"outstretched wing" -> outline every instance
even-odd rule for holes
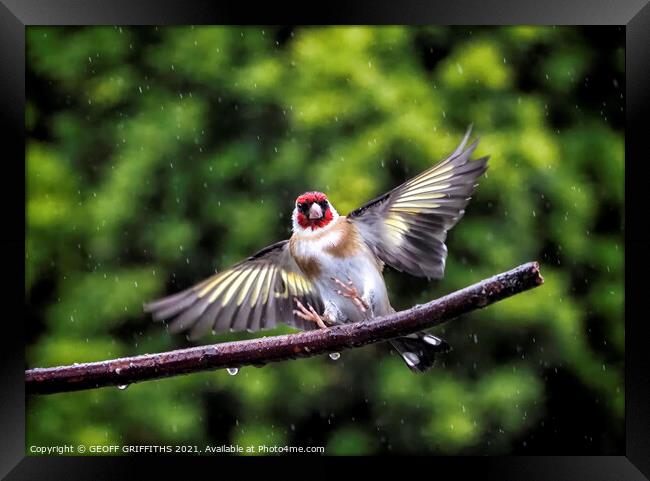
[[[447,158],[391,191],[367,203],[347,216],[358,228],[366,242],[380,259],[396,269],[413,275],[434,278],[443,278],[447,251],[445,243],[447,233],[460,219],[477,183],[477,178],[487,170],[488,156],[474,161],[469,160],[477,145],[478,139],[465,149],[471,130],[471,126],[458,148]]]
[[[174,295],[146,304],[144,310],[153,314],[154,320],[171,320],[170,331],[177,332],[191,329],[190,338],[195,339],[210,331],[219,332],[229,330],[248,330],[253,331],[275,327],[279,320],[300,329],[312,329],[316,325],[293,314],[295,297],[305,304],[310,303],[318,312],[322,312],[323,304],[313,285],[301,272],[289,252],[287,240],[269,246],[229,269],[216,274],[194,286]]]

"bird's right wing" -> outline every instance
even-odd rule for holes
[[[150,312],[155,320],[171,320],[170,331],[177,332],[191,329],[190,338],[195,339],[210,331],[243,330],[253,331],[275,327],[279,320],[300,329],[312,329],[316,325],[293,314],[295,297],[305,305],[311,304],[318,312],[322,312],[323,304],[312,283],[304,276],[291,255],[286,240],[272,245],[260,251],[249,258],[181,292],[144,305],[145,312]]]

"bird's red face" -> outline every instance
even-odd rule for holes
[[[335,212],[328,200],[326,195],[320,192],[308,192],[301,195],[296,199],[295,222],[303,229],[309,229],[312,231],[325,227],[334,219]]]

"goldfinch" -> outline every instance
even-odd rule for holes
[[[330,325],[367,320],[395,312],[391,305],[383,276],[384,265],[415,276],[437,279],[443,278],[447,253],[445,242],[447,233],[460,219],[481,175],[486,171],[488,157],[470,161],[479,140],[466,147],[471,127],[456,150],[448,157],[406,182],[344,216],[340,215],[324,193],[307,191],[296,199],[292,215],[293,232],[290,238],[268,246],[245,260],[177,294],[144,305],[156,320],[170,320],[171,332],[190,330],[189,338],[196,339],[211,330],[215,333],[230,330],[256,331],[275,327],[279,321],[300,329],[326,328]],[[434,364],[436,354],[449,348],[445,341],[424,332],[390,340],[411,371],[422,372]]]

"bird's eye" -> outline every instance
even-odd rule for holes
[[[301,211],[305,209],[305,203],[301,203],[303,202],[297,204],[297,206],[298,210],[302,210]]]

